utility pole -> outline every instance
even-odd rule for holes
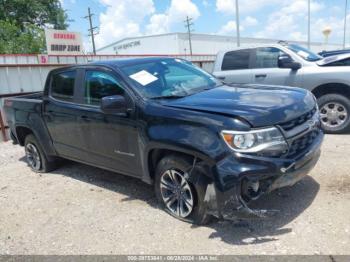
[[[185,27],[187,27],[188,33],[189,45],[190,53],[191,57],[193,53],[192,52],[191,34],[192,31],[194,31],[190,28],[194,25],[192,21],[193,19],[188,17],[187,15],[185,22],[184,20],[185,24]]]
[[[310,30],[311,24],[311,0],[308,0],[308,40],[307,45],[309,50],[311,47],[311,38],[310,33],[311,35],[311,28]]]
[[[240,47],[240,32],[239,17],[239,5],[238,0],[236,0],[236,34],[237,42],[237,46]]]
[[[344,29],[343,44],[343,49],[345,49],[346,41],[346,35],[347,19],[347,6],[348,2],[349,1],[345,0],[345,9],[344,24]]]
[[[99,27],[93,27],[92,24],[92,17],[94,14],[90,12],[90,7],[88,7],[88,15],[83,18],[90,20],[89,21],[89,23],[90,29],[88,29],[89,33],[88,35],[91,36],[92,45],[93,47],[93,54],[96,55],[95,41],[94,38],[95,35],[99,33],[93,32]]]

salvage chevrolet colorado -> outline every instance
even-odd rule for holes
[[[226,219],[267,216],[270,212],[266,210],[250,209],[248,203],[277,188],[295,184],[313,168],[319,157],[323,134],[320,128],[319,113],[315,98],[310,92],[303,89],[287,87],[248,85],[226,85],[204,71],[182,60],[158,57],[150,58],[125,59],[60,68],[50,72],[43,92],[5,100],[5,110],[13,141],[24,147],[29,166],[36,172],[47,172],[55,168],[60,158],[73,160],[142,179],[146,183],[153,184],[157,198],[162,208],[175,217],[189,222],[201,224],[206,223],[213,216]]]

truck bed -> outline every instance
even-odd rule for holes
[[[8,126],[12,129],[14,128],[14,123],[26,125],[29,118],[32,121],[37,118],[41,118],[41,107],[43,99],[43,92],[39,92],[41,93],[36,93],[19,96],[6,98],[4,104],[4,113],[5,111]]]
[[[43,96],[43,92],[38,92],[40,93],[36,93],[19,96],[6,98],[5,100],[4,107],[5,112],[8,116],[9,113],[12,114],[8,111],[13,111],[13,109],[18,109],[26,111],[31,110],[29,111],[34,110],[37,104],[41,104],[43,100],[42,101]]]
[[[33,102],[41,102],[43,97],[43,92],[37,92],[35,93],[23,95],[7,98],[6,101],[27,101],[29,100]],[[38,101],[33,101],[33,100],[37,100]]]

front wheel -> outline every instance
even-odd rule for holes
[[[328,94],[323,96],[318,99],[318,104],[320,109],[320,113],[322,129],[327,133],[334,134],[344,133],[350,130],[350,100],[346,97],[342,95],[336,94]]]
[[[205,190],[203,186],[195,186],[189,181],[187,172],[191,169],[191,162],[185,158],[175,155],[171,155],[163,158],[158,164],[155,176],[155,190],[156,196],[162,208],[168,213],[178,219],[195,224],[205,224],[209,222],[210,216],[206,214],[204,200]]]

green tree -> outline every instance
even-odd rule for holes
[[[63,9],[59,0],[0,0],[0,53],[41,53],[45,51],[44,27],[47,27],[57,29],[66,29],[68,26],[68,18],[66,13]]]
[[[36,25],[42,28],[48,25],[52,25],[56,29],[65,29],[68,27],[67,20],[67,14],[63,9],[59,0],[0,0],[0,20],[10,21],[18,26],[23,30],[26,23]]]
[[[19,27],[12,23],[7,21],[0,21],[0,54],[9,54],[32,53],[41,53],[45,51],[45,43],[44,30],[35,25],[26,24],[22,32]]]

